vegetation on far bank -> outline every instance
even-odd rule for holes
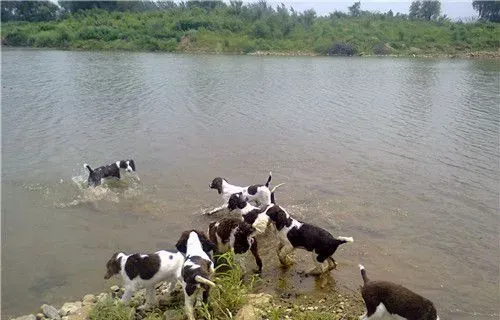
[[[500,24],[487,21],[478,21],[469,23],[453,22],[443,16],[422,14],[420,18],[412,18],[407,15],[361,11],[359,2],[350,7],[350,13],[334,12],[327,16],[317,16],[313,9],[299,12],[281,5],[274,7],[263,1],[247,4],[233,0],[229,4],[219,1],[207,5],[200,1],[188,1],[180,4],[173,3],[153,10],[125,10],[119,11],[100,9],[78,10],[74,12],[66,11],[52,21],[39,22],[14,21],[2,23],[2,44],[12,46],[43,47],[89,50],[124,50],[180,52],[247,53],[262,51],[285,52],[303,52],[322,55],[354,55],[358,54],[377,55],[427,55],[456,54],[481,51],[498,52],[500,45]]]

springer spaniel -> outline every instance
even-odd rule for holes
[[[361,289],[362,296],[367,310],[365,314],[358,318],[364,320],[378,319],[385,315],[391,315],[403,320],[439,320],[436,309],[431,301],[423,297],[400,285],[385,281],[372,281],[368,279],[364,266],[360,265],[359,266],[364,284]]]
[[[176,245],[178,250],[186,255],[186,259],[182,267],[181,280],[184,292],[185,304],[185,312],[189,320],[194,320],[194,308],[200,292],[203,291],[202,297],[205,304],[208,300],[210,287],[216,287],[215,283],[209,279],[214,272],[214,263],[209,255],[215,248],[215,244],[212,243],[203,232],[195,230],[184,231]]]
[[[122,297],[123,303],[128,303],[134,292],[146,287],[146,305],[153,305],[156,303],[155,292],[155,285],[160,282],[165,281],[171,282],[175,280],[180,280],[182,266],[184,262],[184,258],[183,254],[179,252],[175,253],[163,250],[150,254],[135,254],[129,255],[120,252],[114,253],[107,263],[106,266],[107,271],[103,279],[108,279],[114,275],[121,275],[124,283],[125,292]]]

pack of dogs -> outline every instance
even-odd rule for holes
[[[333,256],[340,245],[354,242],[353,237],[335,236],[323,228],[297,219],[290,215],[284,207],[275,203],[275,191],[282,183],[270,189],[272,176],[270,172],[266,184],[256,184],[243,187],[231,184],[225,178],[219,177],[214,178],[209,187],[216,190],[222,199],[222,205],[206,212],[208,216],[224,211],[228,215],[209,223],[207,233],[193,229],[182,232],[176,245],[177,253],[163,250],[147,254],[138,253],[128,254],[121,252],[114,253],[106,264],[105,280],[116,274],[122,278],[125,291],[121,299],[124,303],[128,303],[136,290],[146,289],[146,306],[152,306],[156,303],[155,288],[161,282],[167,282],[169,289],[172,285],[181,284],[184,295],[184,308],[188,320],[195,320],[194,306],[200,299],[207,304],[210,290],[217,285],[211,280],[214,273],[214,257],[232,250],[235,254],[246,254],[249,250],[255,259],[256,267],[255,272],[262,273],[263,263],[258,251],[257,237],[265,234],[270,228],[278,241],[277,256],[282,266],[288,266],[293,262],[289,255],[297,248],[311,252],[315,267],[305,273],[314,276],[328,273],[338,266]],[[380,319],[385,315],[408,320],[439,320],[435,306],[431,301],[404,287],[393,282],[369,280],[364,266],[359,265],[363,282],[361,293],[366,309],[366,313],[358,318],[362,320]],[[120,169],[131,173],[136,171],[134,160],[121,160],[109,165],[93,169],[88,164],[83,165],[89,170],[88,184],[91,188],[99,185],[108,178],[120,179]]]

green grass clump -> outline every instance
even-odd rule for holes
[[[133,320],[135,312],[133,308],[125,306],[120,300],[118,300],[108,297],[103,300],[98,302],[92,309],[89,314],[89,320]]]
[[[208,320],[217,319],[233,319],[237,312],[246,302],[246,295],[251,291],[256,280],[256,276],[251,276],[245,279],[245,274],[239,264],[235,263],[234,258],[234,253],[230,251],[219,257],[219,261],[225,261],[216,268],[216,276],[214,280],[218,287],[210,289],[210,294],[208,304],[203,304],[199,311],[204,318]]]

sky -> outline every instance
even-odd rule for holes
[[[274,5],[282,3],[287,7],[291,6],[297,11],[303,11],[307,9],[314,9],[318,15],[326,15],[336,10],[346,12],[348,11],[348,7],[352,5],[356,0],[349,1],[341,0],[285,0],[281,1],[269,0],[267,2]],[[472,0],[466,1],[449,1],[441,0],[441,14],[445,14],[450,18],[455,20],[460,18],[464,19],[478,16],[477,12],[472,7]],[[392,9],[395,15],[398,12],[407,14],[412,1],[382,0],[361,0],[361,10],[372,11],[386,12]],[[243,2],[255,2],[251,0],[246,0]]]

